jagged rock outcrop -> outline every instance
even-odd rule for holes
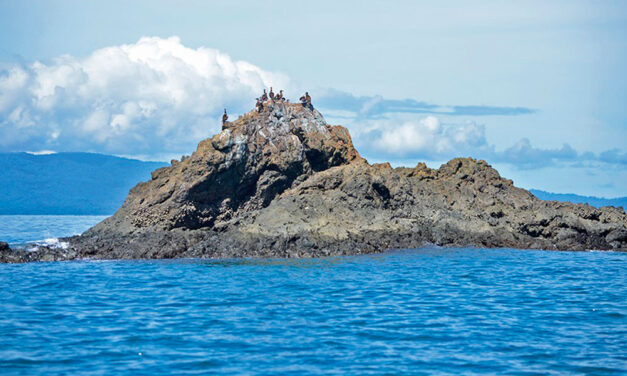
[[[224,126],[221,133],[200,143],[195,153],[153,173],[152,180],[135,186],[118,212],[82,235],[64,240],[70,244],[65,250],[41,248],[37,251],[0,251],[0,261],[11,262],[44,259],[107,258],[240,257],[300,257],[370,253],[393,248],[409,248],[431,243],[448,246],[502,247],[574,250],[598,249],[609,250],[627,250],[627,218],[623,209],[610,207],[596,209],[587,205],[542,201],[502,177],[485,162],[467,158],[453,159],[436,170],[421,163],[414,168],[393,168],[388,164],[369,165],[354,148],[347,130],[339,126],[329,126],[318,111],[296,104],[267,102],[262,113],[253,111]]]
[[[233,123],[227,123],[221,133],[200,143],[196,152],[189,158],[153,172],[151,181],[139,184],[133,188],[119,212],[89,232],[93,234],[115,230],[119,233],[134,232],[138,229],[162,230],[211,228],[220,229],[242,214],[256,211],[265,207],[278,195],[293,185],[297,185],[319,171],[362,159],[353,147],[348,131],[342,127],[332,127],[327,124],[320,113],[295,105],[277,103],[269,110],[259,113],[255,111],[248,113]]]

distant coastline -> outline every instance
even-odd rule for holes
[[[623,208],[627,207],[627,197],[610,198],[606,198],[591,196],[585,196],[568,193],[553,193],[535,189],[530,189],[531,193],[541,200],[558,201],[576,203],[585,203],[597,208],[605,206],[623,207]]]
[[[169,165],[165,162],[148,162],[109,155],[90,153],[61,153],[36,155],[22,152],[20,153],[0,153],[0,181],[7,182],[0,190],[0,215],[112,215],[121,205],[129,191],[138,181],[149,180],[151,171]],[[606,198],[565,193],[553,193],[535,189],[530,190],[538,199],[576,203],[586,203],[598,208],[604,206],[627,207],[627,197]]]
[[[0,190],[0,215],[109,215],[115,212],[123,202],[130,188],[140,181],[148,180],[152,171],[168,164],[161,162],[148,162],[108,155],[89,153],[60,153],[36,155],[24,152],[20,153],[0,153],[0,181],[2,182]]]

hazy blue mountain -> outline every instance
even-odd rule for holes
[[[587,203],[598,208],[604,206],[613,206],[627,208],[627,197],[611,198],[612,199],[589,196],[582,196],[574,194],[566,194],[552,193],[539,190],[531,189],[530,192],[540,199],[545,200],[563,201],[575,203]]]
[[[34,155],[26,153],[0,153],[0,214],[111,214],[119,208],[131,188],[139,182],[150,179],[150,172],[167,164],[163,162],[146,162],[107,155],[88,153],[61,153],[45,155]],[[531,192],[540,199],[583,203],[598,207],[606,205],[627,207],[627,197],[609,199],[571,194],[561,194],[532,189]]]
[[[106,155],[87,153],[61,153],[46,155],[34,155],[26,153],[0,153],[0,214],[111,214],[119,208],[131,188],[139,182],[150,179],[150,172],[167,164],[162,162],[146,162]]]

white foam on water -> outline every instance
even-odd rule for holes
[[[69,247],[69,243],[60,241],[58,238],[48,238],[46,239],[34,242],[37,245],[42,246],[46,246],[50,248],[57,248],[66,249]]]

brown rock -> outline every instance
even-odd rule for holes
[[[261,113],[254,111],[240,117],[220,133],[199,143],[197,150],[189,157],[153,172],[151,180],[134,187],[119,211],[81,236],[68,239],[70,246],[67,250],[42,250],[20,256],[15,251],[11,257],[22,261],[83,258],[262,257],[305,257],[380,252],[390,248],[408,248],[430,243],[448,246],[627,250],[627,220],[624,210],[610,207],[596,209],[589,206],[539,200],[527,191],[514,186],[512,181],[501,177],[487,162],[470,158],[455,158],[435,170],[420,162],[415,168],[393,168],[388,164],[369,165],[353,147],[348,130],[339,126],[329,126],[318,111],[295,104],[280,102],[271,104]]]

